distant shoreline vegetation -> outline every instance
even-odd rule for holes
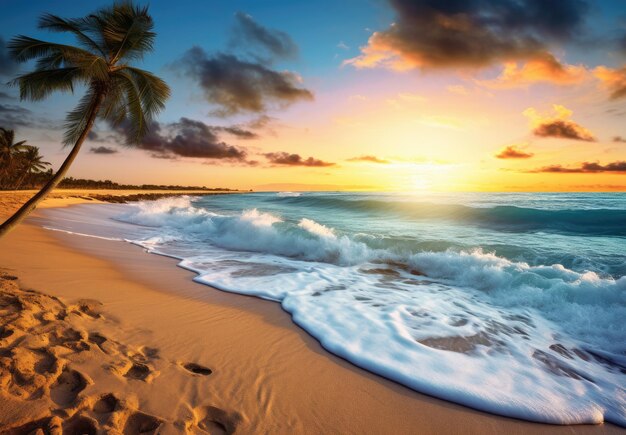
[[[204,186],[159,185],[151,184],[146,184],[138,185],[117,183],[110,180],[97,180],[68,177],[62,180],[57,187],[61,189],[91,189],[114,190],[178,190],[201,191],[229,191],[236,192],[240,190],[220,187],[212,188]],[[0,190],[5,191],[39,189],[53,174],[51,170],[42,173],[35,174],[23,185],[18,188],[1,186]]]

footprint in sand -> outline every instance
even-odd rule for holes
[[[34,368],[37,373],[43,374],[54,373],[56,366],[59,362],[58,358],[47,349],[35,349],[34,351],[39,354],[39,360],[35,363]]]
[[[102,305],[102,303],[98,301],[89,299],[84,299],[80,300],[75,308],[81,313],[85,314],[94,319],[98,319],[102,317],[102,315],[100,312],[100,308]]]
[[[194,413],[198,421],[197,426],[201,429],[213,435],[221,434],[234,434],[241,420],[241,416],[236,412],[228,412],[222,409],[212,406],[204,406],[195,409]]]
[[[147,366],[143,364],[139,363],[133,363],[132,365],[124,375],[127,378],[145,381],[151,373],[151,369]]]
[[[151,434],[157,433],[158,429],[162,425],[163,421],[151,415],[140,412],[136,412],[129,417],[126,422],[123,433],[128,435]]]
[[[0,327],[0,340],[7,338],[13,335],[15,331],[14,329],[7,327]]]
[[[212,374],[212,370],[208,368],[195,363],[185,363],[181,365],[184,369],[193,374],[204,376],[208,376],[208,375]]]
[[[58,417],[46,417],[41,419],[29,422],[18,427],[13,428],[6,432],[9,435],[37,434],[62,435],[62,420]]]
[[[104,353],[108,355],[113,355],[119,353],[114,341],[110,340],[99,332],[90,332],[88,335],[88,341],[93,344],[94,344]]]
[[[115,411],[119,403],[119,399],[111,393],[103,395],[99,398],[93,406],[93,412],[97,414],[109,414]]]
[[[89,417],[82,415],[75,415],[75,416],[65,421],[62,426],[63,430],[63,434],[96,435],[98,431],[97,429],[98,423],[93,419]]]
[[[50,392],[51,399],[59,406],[66,406],[74,404],[78,395],[87,385],[87,380],[82,374],[75,370],[70,369],[66,367],[51,387]]]

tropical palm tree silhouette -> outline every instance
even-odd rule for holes
[[[0,186],[5,187],[9,181],[16,165],[16,156],[26,148],[26,141],[14,142],[15,138],[14,131],[0,128]]]
[[[39,148],[34,146],[27,146],[24,151],[20,152],[17,165],[19,169],[20,177],[17,181],[15,187],[19,189],[27,176],[31,174],[35,174],[40,173],[47,169],[47,167],[51,165],[49,162],[43,161],[43,156],[39,154]]]
[[[43,15],[39,22],[39,28],[57,32],[70,32],[79,43],[75,46],[48,42],[21,35],[13,38],[8,45],[11,54],[19,63],[37,59],[34,71],[19,76],[11,83],[18,86],[21,100],[42,100],[55,91],[72,92],[77,85],[86,85],[87,90],[75,109],[68,113],[65,126],[64,144],[73,147],[57,172],[36,195],[27,202],[12,216],[0,226],[0,238],[17,226],[58,183],[63,179],[97,118],[105,119],[113,125],[125,124],[129,132],[129,144],[138,143],[147,132],[151,119],[162,109],[171,91],[164,81],[147,71],[133,67],[129,63],[142,59],[144,55],[152,50],[156,35],[153,31],[153,21],[146,7],[139,7],[128,1],[104,8],[83,18],[66,19],[50,14]]]

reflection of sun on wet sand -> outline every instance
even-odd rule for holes
[[[4,410],[0,415],[0,428],[12,433],[94,433],[102,430],[129,433],[151,433],[165,424],[165,417],[144,413],[132,391],[133,382],[152,383],[155,378],[163,376],[175,381],[182,379],[186,382],[202,382],[213,370],[194,362],[172,361],[161,355],[158,348],[149,346],[133,347],[121,341],[127,332],[100,310],[100,303],[92,300],[82,300],[69,305],[57,298],[19,288],[15,277],[0,272],[0,395]],[[234,432],[240,416],[212,406],[194,406],[190,403],[185,417],[171,423],[180,430],[203,429],[211,433]],[[152,394],[160,394],[157,387]]]

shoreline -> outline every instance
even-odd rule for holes
[[[552,426],[492,415],[424,395],[361,369],[323,349],[319,342],[298,327],[276,302],[221,291],[192,281],[194,273],[176,266],[177,260],[159,255],[145,255],[142,248],[134,245],[49,231],[29,224],[22,226],[0,243],[0,264],[12,274],[17,275],[21,284],[72,302],[83,298],[96,299],[103,303],[102,309],[131,331],[130,341],[149,338],[160,350],[164,360],[196,361],[214,370],[201,393],[196,386],[187,386],[191,391],[178,392],[165,389],[168,398],[180,406],[214,406],[242,416],[237,432],[310,433],[527,433],[619,433],[621,428],[611,425]],[[151,389],[135,382],[132,389],[138,389],[141,408],[172,422],[178,418],[164,409],[169,405],[150,397]],[[153,383],[154,391],[164,387],[165,370]]]

